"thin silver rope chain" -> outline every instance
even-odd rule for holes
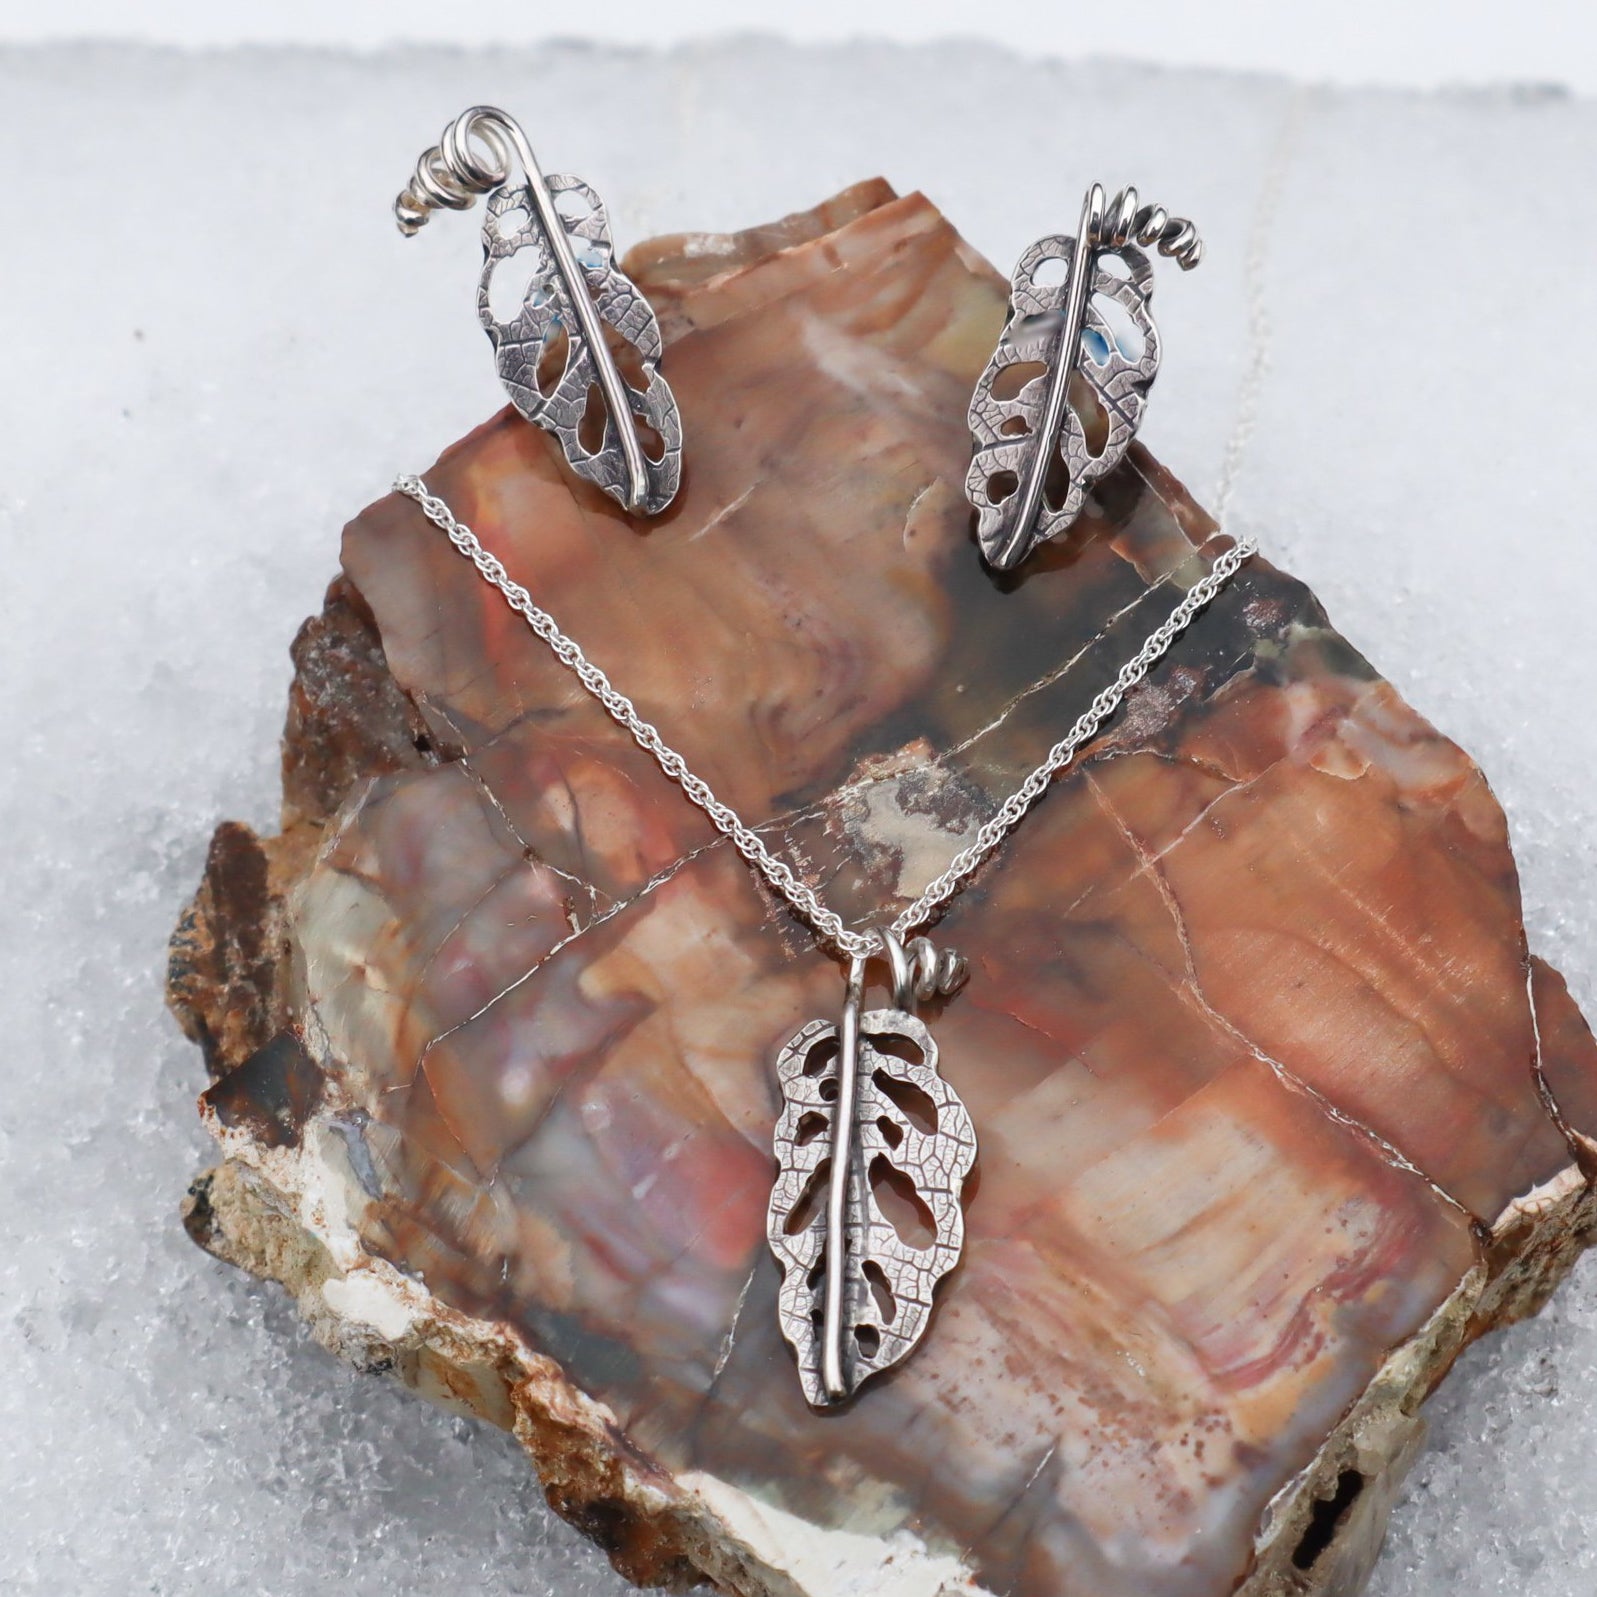
[[[885,948],[881,932],[853,930],[723,802],[607,676],[507,572],[502,564],[416,475],[398,477],[394,488],[411,498],[573,674],[709,819],[775,892],[833,949],[850,960],[869,957]],[[1041,762],[916,899],[897,916],[888,930],[902,942],[929,925],[1006,838],[1058,774],[1099,728],[1258,547],[1254,538],[1235,539],[1098,695]]]

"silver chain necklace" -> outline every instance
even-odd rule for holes
[[[937,1282],[957,1263],[964,1240],[960,1189],[977,1153],[969,1114],[937,1070],[937,1045],[910,1005],[955,992],[965,979],[964,962],[947,950],[939,954],[922,934],[994,853],[1051,783],[1258,548],[1252,538],[1235,538],[1030,773],[932,882],[885,927],[853,929],[723,801],[502,564],[416,475],[395,482],[551,650],[825,946],[849,962],[840,1021],[812,1020],[783,1048],[776,1067],[785,1103],[774,1134],[779,1171],[768,1212],[768,1239],[784,1275],[778,1299],[782,1330],[797,1355],[804,1396],[818,1408],[844,1401],[865,1379],[901,1361],[924,1335]],[[872,1195],[872,1174],[881,1162],[913,1182],[927,1213],[931,1242],[908,1241]],[[874,958],[887,962],[894,1007],[861,1012],[867,963]]]

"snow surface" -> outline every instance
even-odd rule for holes
[[[1159,273],[1166,362],[1144,435],[1175,470],[1317,587],[1338,623],[1419,706],[1478,756],[1510,810],[1534,940],[1595,1009],[1592,684],[1597,470],[1590,383],[1597,344],[1597,212],[1577,203],[1597,162],[1597,105],[1535,90],[1437,96],[1298,90],[1271,78],[1022,61],[971,46],[805,50],[746,40],[659,55],[564,46],[531,54],[254,52],[190,57],[99,46],[0,52],[0,615],[8,755],[0,764],[0,1012],[10,1039],[0,1079],[0,1590],[83,1597],[240,1591],[595,1596],[624,1589],[597,1553],[551,1517],[512,1442],[343,1369],[307,1341],[280,1295],[205,1258],[180,1233],[176,1201],[210,1152],[191,1111],[202,1067],[160,1005],[164,942],[221,817],[273,826],[289,639],[334,570],[340,522],[501,403],[487,347],[473,321],[476,227],[449,216],[405,244],[386,207],[419,151],[464,104],[495,100],[523,116],[551,169],[580,171],[607,196],[622,245],[652,232],[766,220],[873,172],[927,191],[998,263],[1074,219],[1082,183],[1128,181],[1202,223],[1210,256],[1196,274]],[[1436,1438],[1398,1508],[1378,1597],[1588,1597],[1596,1587],[1597,1266],[1585,1265],[1543,1318],[1472,1351],[1432,1407]],[[1256,426],[1238,425],[1256,362]]]

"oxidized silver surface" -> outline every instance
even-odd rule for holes
[[[1087,194],[1076,239],[1058,234],[1038,240],[1023,254],[1012,275],[1009,317],[968,408],[974,452],[965,487],[977,514],[978,540],[985,559],[997,569],[1013,569],[1037,543],[1064,533],[1078,516],[1090,487],[1120,461],[1136,433],[1160,360],[1159,337],[1149,309],[1153,282],[1151,264],[1138,243],[1153,244],[1188,270],[1201,259],[1202,244],[1188,221],[1170,218],[1159,206],[1138,209],[1135,189],[1117,194],[1106,219],[1102,188],[1094,184]],[[1102,407],[1103,427],[1092,425],[1070,396],[1071,377],[1079,372]],[[1002,374],[1026,365],[1039,368],[1029,379],[1016,372],[1006,388]]]
[[[521,415],[556,436],[573,471],[639,514],[657,515],[673,500],[680,481],[682,432],[678,407],[658,367],[662,342],[653,308],[613,260],[613,244],[603,203],[593,189],[574,176],[545,177],[520,125],[497,107],[476,105],[451,121],[435,146],[424,151],[393,208],[400,232],[412,237],[436,209],[468,209],[478,195],[489,194],[478,301],[479,317],[495,348],[499,373]],[[495,276],[519,261],[528,278],[515,313],[501,319],[493,310]],[[635,382],[622,372],[613,345],[630,351]],[[522,167],[523,182],[510,184],[513,160]]]
[[[573,297],[559,269],[527,185],[501,187],[489,198],[483,233],[484,265],[478,288],[478,315],[494,346],[500,376],[522,416],[555,434],[573,471],[630,507],[652,515],[666,508],[678,489],[681,465],[681,422],[673,395],[658,367],[662,344],[657,320],[647,300],[615,263],[605,206],[593,189],[576,177],[555,175],[546,179],[589,298],[599,319],[637,352],[645,385],[640,389],[622,377],[628,406],[660,436],[664,449],[643,457],[644,493],[633,505],[622,438],[605,403],[595,344],[584,336]],[[489,301],[494,273],[526,249],[539,252],[520,310],[506,322],[495,318]],[[583,417],[591,402],[601,408],[604,430],[591,449],[583,443]],[[553,358],[540,379],[540,367],[561,331],[567,336],[564,359]]]
[[[796,1354],[804,1397],[815,1407],[827,1406],[852,1394],[864,1380],[904,1360],[927,1330],[936,1284],[958,1263],[965,1238],[960,1192],[977,1154],[974,1128],[964,1105],[938,1072],[937,1046],[924,1022],[900,1008],[857,1012],[859,985],[851,976],[843,1021],[812,1020],[782,1049],[777,1065],[784,1106],[773,1137],[779,1170],[768,1210],[767,1236],[783,1275],[777,1303],[781,1330]],[[834,1143],[847,1160],[841,1269],[830,1269],[827,1198],[833,1175]],[[829,1274],[841,1287],[840,1383],[828,1382],[825,1366],[826,1296]],[[842,1079],[850,1006],[856,1006],[858,1047],[852,1094]],[[908,1212],[919,1207],[920,1225],[906,1223]]]

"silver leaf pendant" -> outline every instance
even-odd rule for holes
[[[1150,309],[1154,271],[1140,244],[1151,244],[1189,269],[1200,261],[1203,247],[1190,223],[1155,207],[1138,207],[1135,190],[1122,190],[1105,213],[1103,191],[1097,184],[1087,192],[1077,237],[1054,235],[1038,240],[1023,254],[1012,275],[1008,319],[972,396],[968,414],[973,450],[965,491],[977,514],[977,538],[985,560],[996,569],[1016,568],[1037,544],[1060,535],[1076,520],[1092,487],[1122,460],[1139,427],[1160,360],[1160,340]],[[1087,408],[1070,390],[1076,376],[1097,403]]]
[[[556,437],[572,470],[637,513],[656,515],[674,499],[680,481],[682,430],[676,400],[657,366],[663,349],[658,321],[646,299],[614,261],[608,218],[599,194],[578,178],[555,175],[499,188],[489,197],[483,233],[484,264],[478,287],[478,315],[494,347],[499,373],[519,413]],[[506,316],[496,315],[494,283],[498,273],[509,273],[514,287],[527,280],[518,308]],[[622,360],[611,354],[611,344],[621,346]]]
[[[965,1236],[961,1192],[978,1152],[971,1117],[938,1070],[938,1048],[924,1022],[900,1007],[861,1011],[863,961],[854,962],[840,1021],[812,1020],[782,1049],[777,1066],[783,1105],[773,1140],[779,1169],[769,1206],[766,1234],[783,1275],[777,1304],[781,1329],[796,1355],[804,1397],[818,1409],[844,1401],[866,1380],[902,1362],[927,1331],[936,1285],[959,1261]]]

